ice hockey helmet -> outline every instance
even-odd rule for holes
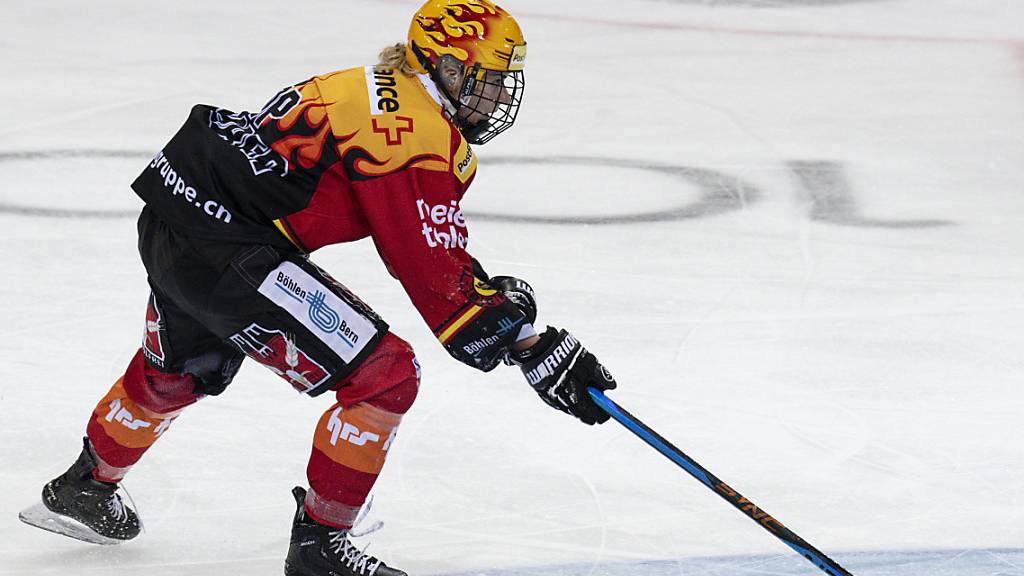
[[[408,63],[417,71],[431,76],[451,105],[449,117],[470,143],[483,144],[510,127],[515,120],[523,95],[526,43],[519,25],[512,16],[489,0],[429,0],[415,13],[410,27],[406,46]],[[439,66],[444,60],[461,66],[463,81],[455,93],[442,82],[438,72]]]

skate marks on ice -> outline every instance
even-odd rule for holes
[[[788,554],[769,556],[742,556],[695,558],[634,563],[584,564],[497,570],[480,570],[450,574],[444,576],[744,576],[809,576],[821,573],[799,556]],[[838,553],[831,556],[857,576],[1024,576],[1024,549],[976,549],[935,551]]]

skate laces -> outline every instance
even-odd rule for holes
[[[111,495],[109,499],[104,503],[107,510],[116,522],[126,522],[130,520],[130,516],[129,511],[138,510],[130,494],[123,485],[119,485],[115,491]],[[128,499],[130,506],[123,500],[122,496]],[[137,520],[137,521],[141,529],[141,520]]]
[[[373,576],[382,563],[380,560],[368,555],[366,551],[369,547],[369,543],[360,551],[348,538],[348,532],[343,530],[329,533],[331,537],[330,543],[332,551],[341,557],[345,565],[358,575],[364,573],[368,576]]]
[[[115,493],[106,503],[106,508],[116,521],[122,522],[128,520],[128,514],[126,506],[118,494]]]
[[[363,523],[372,509],[373,497],[371,496],[357,516],[351,528],[347,530],[341,530],[329,533],[332,550],[342,558],[345,564],[358,574],[365,572],[369,576],[373,576],[383,562],[368,554],[369,542],[361,551],[349,540],[349,536],[354,537],[366,536],[380,530],[383,526],[383,521],[375,521],[364,529],[357,531],[356,527]]]

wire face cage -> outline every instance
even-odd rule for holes
[[[455,115],[456,125],[471,144],[484,144],[513,125],[521,103],[525,85],[524,71],[500,71],[481,69],[477,64],[467,71],[459,93],[459,107]]]

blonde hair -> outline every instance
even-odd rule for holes
[[[414,76],[418,73],[409,62],[407,58],[406,45],[403,43],[397,43],[382,49],[378,56],[379,60],[377,67],[397,70],[406,76]]]

